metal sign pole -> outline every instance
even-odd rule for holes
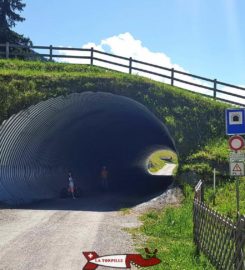
[[[214,191],[213,198],[213,205],[215,205],[216,193],[216,170],[214,167],[214,170],[213,175],[214,173],[213,178],[214,181],[213,182],[213,193]]]
[[[239,220],[240,212],[240,200],[239,185],[239,177],[236,177],[236,197],[237,211],[237,220]]]

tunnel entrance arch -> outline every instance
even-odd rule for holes
[[[20,112],[4,122],[0,128],[0,168],[1,172],[0,189],[0,201],[15,202],[26,202],[38,199],[45,199],[57,197],[62,187],[67,186],[67,172],[72,171],[77,183],[84,190],[97,189],[100,184],[99,173],[102,166],[107,166],[110,176],[110,187],[116,191],[137,188],[135,189],[150,187],[150,175],[147,174],[142,161],[154,147],[166,147],[175,151],[174,143],[164,124],[157,118],[143,105],[131,99],[113,94],[98,92],[83,92],[49,99]]]

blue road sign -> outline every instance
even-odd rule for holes
[[[240,108],[242,109],[227,109],[226,112],[226,133],[227,135],[231,135],[240,134],[240,135],[245,134],[245,108]]]

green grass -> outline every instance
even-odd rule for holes
[[[216,193],[215,204],[213,204],[213,200],[214,194],[213,189],[210,185],[205,191],[205,201],[214,209],[226,216],[234,220],[236,220],[237,211],[236,200],[236,184],[234,180],[235,179],[226,179],[226,182],[219,182],[216,188]],[[239,181],[240,197],[240,214],[245,215],[245,177],[240,177]]]
[[[154,270],[167,269],[185,270],[190,269],[215,269],[204,255],[197,256],[195,246],[193,242],[193,204],[194,190],[192,186],[185,184],[183,187],[183,191],[185,198],[182,204],[176,207],[168,206],[161,211],[150,211],[141,216],[143,224],[140,228],[130,231],[137,236],[137,234],[147,236],[147,241],[146,245],[151,250],[158,249],[158,256],[162,261],[162,263],[151,268]],[[231,218],[235,221],[236,217],[236,208],[235,185],[234,181],[230,181],[227,183],[220,183],[217,188],[216,201],[216,205],[212,206],[212,188],[208,185],[205,190],[205,203],[210,205],[210,207]],[[245,179],[244,177],[240,179],[241,202],[241,214],[245,214],[245,196],[244,192],[245,188]],[[145,254],[143,248],[138,250],[143,254]]]
[[[147,79],[139,76],[126,74],[88,65],[81,65],[47,62],[11,60],[0,60],[0,123],[19,111],[48,98],[64,95],[76,92],[95,91],[107,92],[131,98],[143,104],[159,118],[168,128],[176,144],[180,160],[180,172],[195,172],[207,181],[212,179],[212,169],[216,167],[220,176],[215,209],[233,217],[235,212],[235,199],[234,182],[226,183],[224,176],[228,168],[226,139],[224,127],[224,115],[225,109],[232,106],[202,96],[183,89]],[[189,196],[190,191],[187,187],[185,194],[187,198],[179,208],[170,207],[159,213],[152,211],[143,216],[144,225],[140,228],[141,232],[149,237],[149,248],[153,249],[158,248],[162,264],[150,269],[213,269],[204,256],[195,257],[195,248],[192,242],[192,200]],[[244,192],[245,188],[243,179],[240,186],[241,194],[241,209],[244,214]],[[159,160],[161,154],[154,156],[155,167],[162,166]],[[207,189],[206,199],[209,204],[212,190]],[[125,209],[121,212],[126,214],[129,210]]]
[[[229,154],[229,150],[227,140],[227,138],[213,139],[205,146],[200,150],[190,155],[186,160],[185,164],[181,167],[182,172],[186,172],[191,171],[196,173],[201,176],[201,178],[209,182],[213,177],[213,170],[215,167],[217,176],[219,179],[223,179],[229,177],[229,160],[228,162]]]
[[[139,233],[148,236],[147,246],[153,251],[156,247],[158,250],[157,258],[161,259],[162,263],[151,268],[153,270],[171,270],[177,269],[181,270],[198,269],[205,269],[209,270],[214,269],[208,260],[203,255],[197,256],[195,247],[193,243],[193,234],[192,211],[192,199],[186,199],[180,207],[167,207],[163,212],[150,211],[142,216],[143,225],[139,228]],[[139,251],[143,253],[143,249]]]
[[[155,172],[162,168],[167,163],[173,163],[177,164],[178,163],[177,154],[170,150],[160,150],[155,152],[149,157],[148,163],[150,164],[149,169],[149,171],[154,172]]]
[[[210,98],[206,98],[198,94],[192,93],[183,89],[147,79],[139,76],[122,73],[88,65],[80,65],[61,63],[31,61],[11,60],[0,60],[0,123],[19,111],[48,98],[63,95],[67,95],[74,92],[97,91],[108,92],[129,97],[143,104],[161,120],[165,123],[174,139],[180,155],[180,159],[182,160],[201,149],[208,144],[210,140],[224,136],[224,111],[228,106],[223,103],[214,101]]]

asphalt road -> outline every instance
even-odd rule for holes
[[[134,251],[131,236],[122,229],[126,227],[134,227],[139,225],[136,215],[124,215],[118,209],[124,206],[126,201],[129,202],[130,198],[122,198],[121,197],[106,194],[99,196],[74,200],[70,199],[49,201],[39,203],[20,209],[0,209],[0,270],[81,270],[86,262],[82,254],[83,251],[95,251],[100,255],[130,253]]]
[[[156,172],[149,172],[153,175],[171,176],[173,175],[173,172],[176,166],[176,164],[169,163],[168,162],[165,166]]]

